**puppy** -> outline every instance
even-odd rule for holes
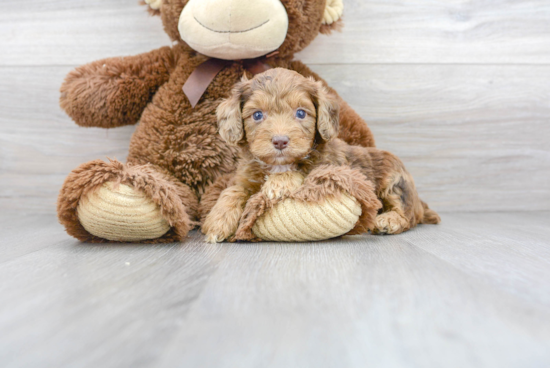
[[[439,216],[419,199],[413,179],[399,159],[391,153],[372,148],[352,146],[337,138],[339,131],[339,105],[335,95],[321,83],[286,69],[277,68],[266,71],[250,80],[244,79],[235,86],[230,97],[219,105],[217,112],[219,133],[226,142],[241,147],[241,155],[236,175],[230,186],[224,190],[203,223],[202,230],[210,242],[220,242],[229,238],[236,232],[247,201],[252,195],[260,191],[271,173],[285,173],[289,182],[295,181],[321,166],[347,166],[361,171],[375,186],[376,194],[384,206],[376,218],[372,233],[379,234],[398,234],[422,223],[436,224],[440,222]],[[269,197],[274,200],[285,193],[270,190]]]

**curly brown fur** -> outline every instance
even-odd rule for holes
[[[172,47],[166,47],[136,56],[105,59],[78,68],[68,75],[61,89],[60,105],[80,126],[111,128],[140,122],[131,140],[128,163],[135,166],[152,165],[171,183],[178,183],[189,188],[193,193],[193,200],[182,199],[185,208],[194,208],[196,199],[201,197],[218,178],[234,172],[237,165],[238,149],[227,144],[217,133],[216,109],[222,100],[227,98],[232,88],[245,73],[250,78],[253,74],[246,69],[246,63],[241,60],[231,62],[217,75],[194,109],[181,89],[192,72],[209,58],[195,51],[182,40],[178,31],[179,16],[187,0],[165,0],[159,10],[151,13],[161,17],[165,30],[175,43]],[[302,50],[321,32],[325,33],[341,26],[341,21],[325,27],[321,23],[325,4],[325,0],[282,0],[289,17],[289,32],[277,55],[263,61],[272,67],[290,68],[307,77],[311,76],[328,87],[324,81],[301,62],[292,60],[295,53]],[[374,146],[374,139],[366,124],[342,99],[338,99],[341,109],[339,135],[351,144]],[[77,198],[73,205],[77,205],[80,191],[93,186],[93,183],[74,183],[75,178],[72,173],[63,186],[61,197]],[[59,215],[71,235],[81,226],[76,216],[67,216],[62,205]],[[96,177],[97,162],[92,162],[78,168],[82,176]],[[213,200],[211,196],[206,196],[205,209],[209,208]],[[156,240],[160,242],[175,240],[176,236]],[[214,188],[211,193],[216,197],[222,191],[216,192]],[[193,213],[191,220],[199,218]],[[78,238],[88,239],[87,235]]]
[[[200,222],[203,223],[206,217],[210,212],[216,203],[221,193],[229,186],[233,185],[234,181],[234,174],[225,174],[227,175],[220,176],[213,184],[208,187],[202,196],[199,206],[199,212]]]
[[[233,238],[229,238],[229,240],[257,241],[261,241],[253,234],[252,229],[257,220],[268,210],[273,207],[275,203],[268,198],[264,193],[260,192],[250,197],[250,198],[247,202],[237,229],[235,230],[235,234]]]
[[[265,195],[256,197],[257,210],[249,205],[244,211],[244,218],[247,225],[238,229],[237,215],[241,216],[247,199],[259,192],[270,174],[287,171],[298,171],[308,177],[292,198],[316,203],[343,190],[353,195],[362,205],[363,215],[352,233],[360,233],[371,230],[375,233],[399,234],[422,222],[439,222],[434,211],[429,212],[417,195],[413,180],[399,159],[390,153],[372,148],[350,145],[337,138],[339,123],[339,105],[336,97],[320,83],[289,70],[277,68],[258,75],[251,80],[244,78],[233,90],[233,94],[218,107],[219,133],[229,143],[241,147],[241,156],[234,184],[222,192],[220,199],[206,218],[203,230],[211,240],[221,241],[230,237],[238,230],[237,239],[250,239],[251,219],[258,217],[252,212],[264,210],[266,203],[265,198],[278,200],[282,197]],[[231,213],[231,222],[225,219],[223,213]],[[383,203],[383,210],[380,216],[376,215]]]
[[[361,118],[337,93],[334,89],[327,85],[325,81],[317,74],[312,71],[305,65],[299,61],[294,61],[290,63],[290,67],[283,65],[274,65],[274,67],[281,67],[295,71],[305,77],[310,77],[317,81],[322,82],[324,86],[338,102],[340,106],[339,117],[339,138],[351,145],[357,145],[367,147],[375,147],[375,140],[373,135],[364,119]]]

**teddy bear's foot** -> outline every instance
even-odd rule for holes
[[[180,241],[184,239],[190,229],[197,224],[193,220],[196,216],[198,204],[197,198],[190,188],[151,165],[125,165],[117,161],[105,162],[98,160],[80,166],[69,175],[64,184],[58,200],[58,213],[60,221],[65,226],[68,233],[80,240],[88,242],[138,242],[155,243]]]
[[[161,213],[160,206],[155,203],[141,191],[126,184],[116,184],[112,182],[106,182],[97,190],[91,192],[81,198],[77,208],[77,216],[83,227],[92,235],[112,241],[132,242],[160,238],[170,230],[170,226]]]

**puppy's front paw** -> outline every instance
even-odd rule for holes
[[[201,228],[202,232],[206,235],[206,241],[213,243],[217,243],[222,242],[233,236],[237,230],[243,210],[243,205],[244,204],[232,201],[228,201],[228,197],[223,195],[223,192],[222,195],[209,214],[207,215]]]
[[[375,227],[373,233],[378,234],[399,234],[408,229],[408,223],[406,219],[395,211],[388,211],[390,212],[383,213],[377,216],[375,222]]]
[[[238,222],[234,224],[231,220],[227,221],[220,216],[211,216],[209,215],[206,219],[202,227],[202,231],[206,236],[206,241],[210,243],[220,243],[231,237],[236,231],[238,226]]]
[[[203,227],[203,232],[205,233],[206,237],[206,241],[210,243],[219,243],[223,242],[228,239],[234,234],[237,229],[238,228],[230,228],[227,226],[222,225],[213,230],[209,230],[205,231]]]
[[[263,192],[268,199],[273,200],[281,199],[286,192],[283,188],[279,187],[269,187],[271,188],[266,188]]]
[[[282,198],[288,195],[299,188],[303,184],[304,178],[302,174],[298,172],[294,171],[290,171],[285,173],[275,174],[271,174],[267,180],[262,187],[262,191],[265,196],[271,200],[277,200]]]
[[[216,244],[214,243],[219,243],[223,242],[224,239],[220,239],[219,235],[210,233],[206,235],[206,242]]]

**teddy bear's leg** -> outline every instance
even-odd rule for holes
[[[182,241],[190,230],[197,224],[194,220],[197,216],[198,202],[196,194],[188,187],[153,165],[135,165],[123,164],[117,161],[104,162],[100,159],[79,166],[68,176],[61,190],[58,200],[58,218],[69,234],[82,241],[91,242],[137,242],[156,243]]]

